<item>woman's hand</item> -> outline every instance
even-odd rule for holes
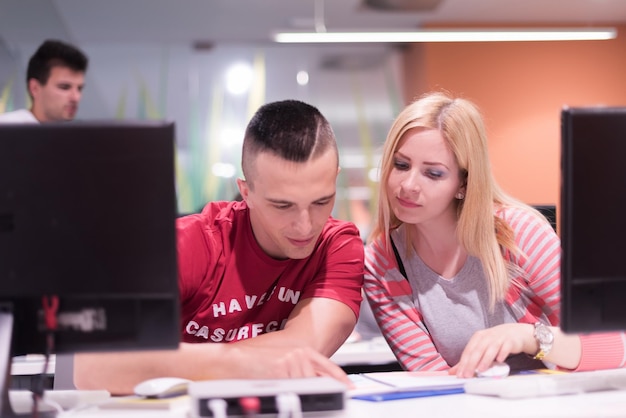
[[[490,328],[478,331],[470,338],[464,350],[458,363],[448,371],[460,378],[469,378],[474,377],[477,371],[483,371],[489,368],[494,361],[500,362],[504,362],[510,354],[516,354],[524,352],[529,354],[533,354],[537,351],[538,345],[533,335],[535,327],[531,324],[507,323]]]

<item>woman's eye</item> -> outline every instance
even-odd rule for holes
[[[440,171],[432,170],[427,170],[426,173],[427,176],[434,179],[438,179],[442,177],[443,177],[444,173]]]
[[[394,167],[397,169],[402,170],[406,170],[409,168],[409,164],[405,162],[397,160],[395,160],[394,163]]]

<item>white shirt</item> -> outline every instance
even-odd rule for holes
[[[39,122],[32,113],[32,112],[26,109],[21,109],[14,111],[0,114],[0,124],[7,123],[39,123]]]

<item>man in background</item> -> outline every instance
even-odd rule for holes
[[[22,109],[6,113],[0,115],[0,123],[40,123],[70,121],[74,119],[81,99],[88,59],[84,53],[72,45],[56,40],[46,40],[29,60],[26,77],[27,89],[32,102],[31,109]]]

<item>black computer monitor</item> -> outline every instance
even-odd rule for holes
[[[560,221],[562,248],[562,309],[561,328],[567,332],[584,332],[626,330],[626,108],[606,107],[590,108],[567,108],[562,111],[561,119],[562,137],[562,171]]]
[[[87,122],[37,125],[0,125],[0,353],[3,405],[2,416],[10,416],[5,396],[9,386],[11,359],[14,355],[51,352],[58,353],[176,348],[180,340],[180,330],[175,233],[176,201],[174,170],[174,124],[162,122]]]

